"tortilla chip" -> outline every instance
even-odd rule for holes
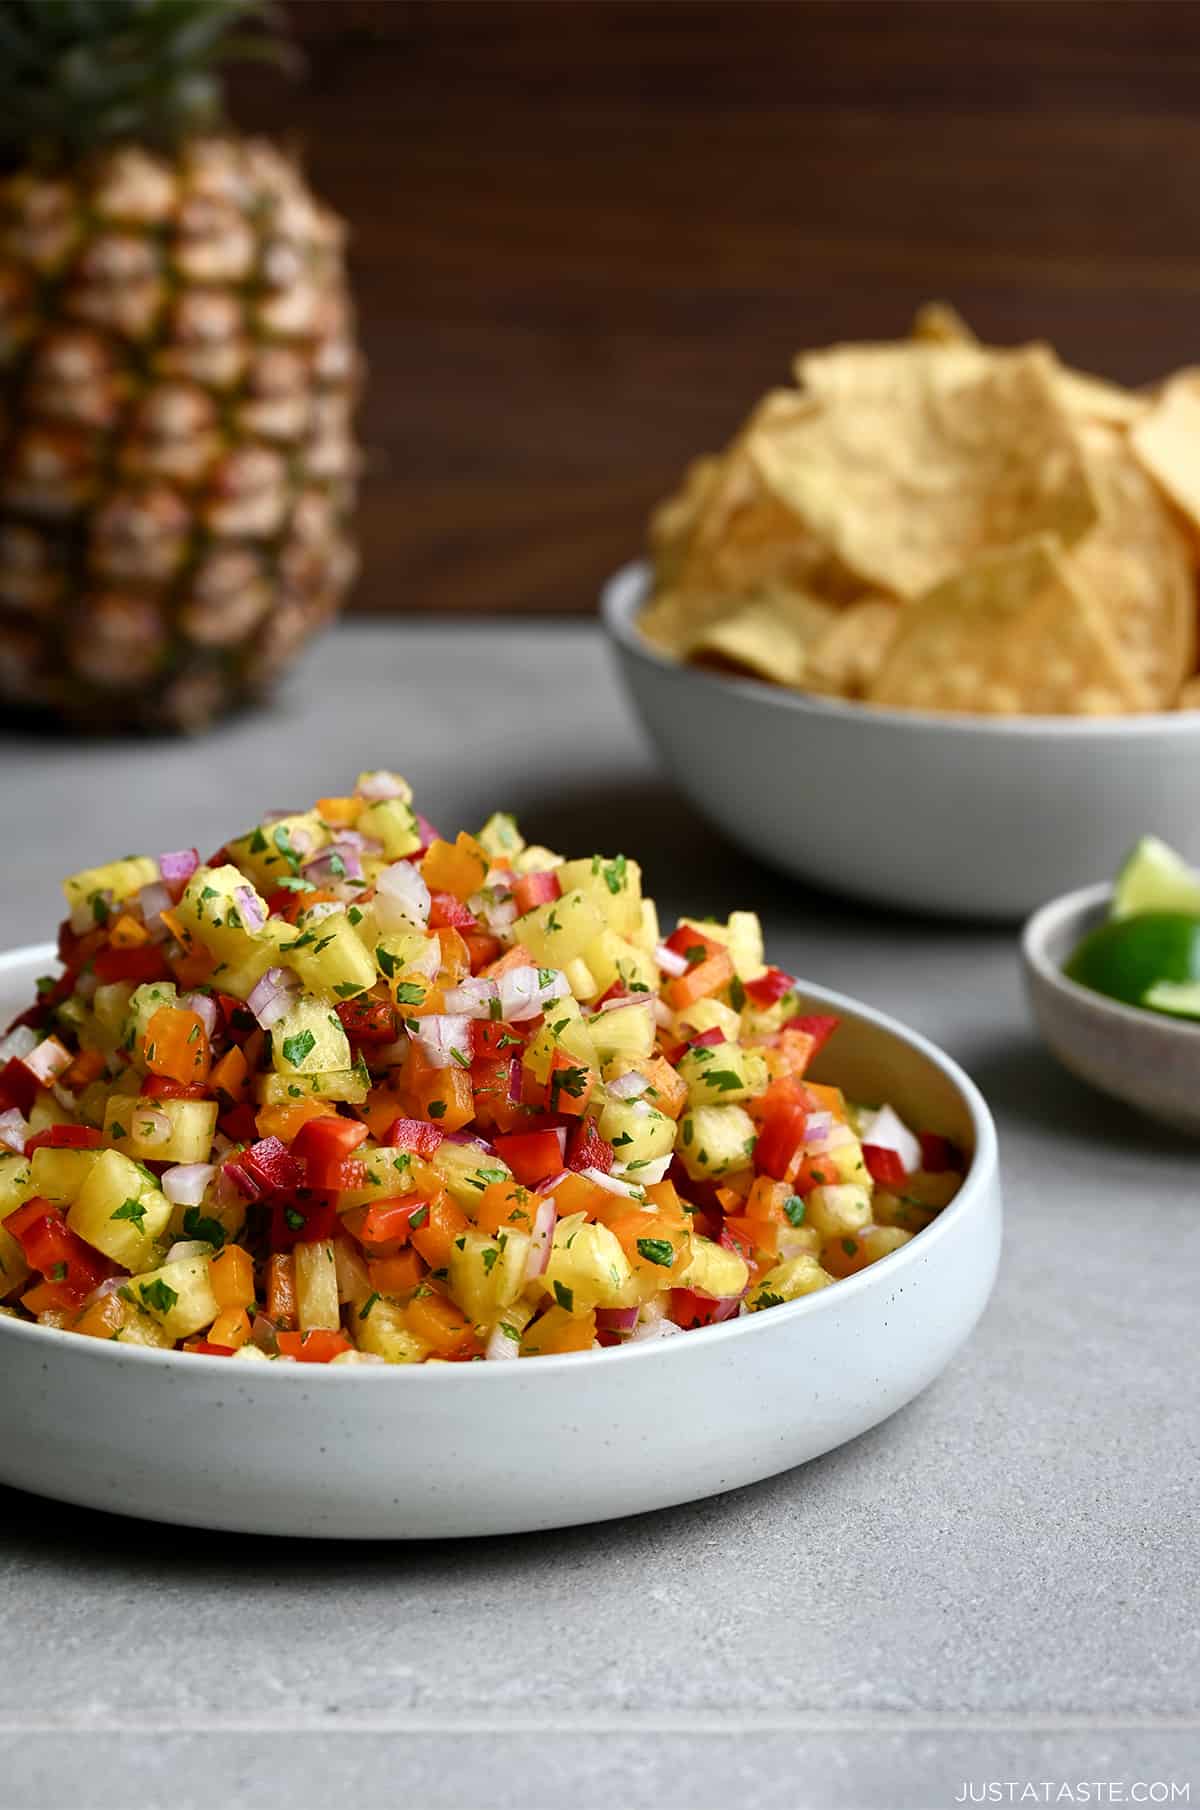
[[[703,455],[689,463],[681,487],[655,507],[651,514],[649,525],[649,539],[659,589],[667,589],[675,581],[682,566],[691,537],[707,496],[719,478],[723,461],[717,456]]]
[[[1040,535],[1017,546],[981,556],[969,569],[938,586],[901,613],[896,633],[882,668],[868,694],[871,703],[929,711],[1009,715],[1120,714],[1138,707],[1138,697],[1102,615],[1078,579],[1071,575],[1054,536]]]
[[[1196,530],[1200,530],[1200,370],[1193,368],[1180,371],[1166,383],[1161,393],[1129,436],[1134,452],[1145,469]]]
[[[1060,365],[1056,385],[1060,400],[1065,408],[1074,416],[1082,420],[1092,420],[1127,427],[1140,420],[1151,406],[1150,399],[1144,395],[1088,373]]]
[[[1196,665],[1196,606],[1193,574],[1186,537],[1133,453],[1125,434],[1114,427],[1093,421],[1082,428],[1083,444],[1100,510],[1099,522],[1069,551],[1068,566],[1100,608],[1137,689],[1142,709],[1169,709],[1185,676]]]
[[[735,602],[723,593],[686,592],[672,590],[659,593],[645,607],[638,618],[638,628],[647,641],[661,650],[685,659],[694,643],[711,625],[736,607]]]
[[[799,592],[773,590],[720,618],[691,643],[690,656],[693,660],[714,662],[795,688],[805,685],[808,652],[836,619],[836,611],[828,604]]]
[[[1180,691],[1177,701],[1177,708],[1183,710],[1200,709],[1200,675],[1194,675],[1185,681]]]
[[[956,345],[979,345],[977,337],[956,309],[950,304],[938,300],[923,304],[917,311],[910,330],[910,338],[920,341]]]
[[[899,607],[892,599],[866,598],[850,605],[839,612],[820,638],[808,650],[804,679],[806,689],[857,699],[865,697],[881,667],[899,620]]]
[[[892,348],[864,348],[863,380],[855,387],[843,352],[801,360],[802,373],[825,405],[750,443],[765,483],[865,585],[905,597],[918,597],[987,550],[1048,531],[1071,543],[1091,526],[1097,513],[1080,442],[1054,391],[1054,360],[1043,348],[986,356],[982,370],[974,348],[909,345],[900,360]]]

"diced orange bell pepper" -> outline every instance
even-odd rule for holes
[[[353,1348],[350,1341],[340,1332],[326,1329],[313,1329],[305,1332],[293,1331],[283,1331],[278,1334],[279,1355],[296,1359],[302,1363],[329,1363],[336,1357]]]
[[[484,1191],[476,1213],[476,1225],[478,1229],[493,1235],[502,1230],[517,1230],[528,1232],[531,1228],[539,1197],[533,1192],[520,1184],[505,1180],[490,1183]]]
[[[553,1192],[559,1218],[582,1212],[595,1219],[601,1215],[617,1197],[583,1175],[575,1172],[569,1172],[556,1182]]]
[[[544,1091],[545,1104],[548,1111],[574,1117],[583,1117],[597,1078],[592,1070],[571,1057],[567,1051],[556,1047],[552,1054],[550,1073]]]
[[[389,1257],[367,1260],[367,1270],[371,1288],[382,1295],[397,1296],[407,1295],[418,1286],[427,1269],[425,1262],[415,1250],[409,1248]]]
[[[458,929],[451,926],[441,926],[435,932],[441,946],[441,983],[443,987],[456,985],[471,972],[470,952],[463,936]]]
[[[100,1298],[84,1311],[72,1325],[72,1331],[88,1336],[110,1340],[120,1329],[124,1322],[126,1305],[115,1292]]]
[[[756,1263],[777,1257],[779,1248],[779,1222],[741,1216],[730,1216],[725,1219],[724,1228],[726,1232],[747,1259]]]
[[[482,932],[463,932],[463,940],[467,950],[472,973],[478,973],[499,956],[502,950],[502,945],[498,938]]]
[[[527,1328],[522,1341],[523,1352],[528,1355],[545,1355],[590,1350],[595,1340],[596,1332],[596,1317],[594,1311],[578,1315],[568,1313],[560,1306],[552,1306]]]
[[[414,1217],[418,1228],[428,1219],[429,1203],[417,1192],[405,1196],[374,1201],[362,1211],[361,1219],[355,1228],[355,1233],[368,1255],[381,1258],[391,1256],[409,1243]]]
[[[213,1294],[222,1309],[250,1307],[255,1300],[254,1263],[249,1251],[237,1245],[227,1245],[210,1260],[209,1279]]]
[[[539,965],[529,950],[523,944],[515,944],[505,954],[482,970],[485,978],[496,978],[503,974],[522,967],[538,967]]]
[[[429,1214],[425,1223],[417,1227],[410,1227],[410,1242],[432,1269],[444,1268],[448,1262],[454,1239],[469,1228],[469,1221],[446,1192],[441,1191],[429,1201]]]
[[[212,1068],[209,1079],[212,1086],[224,1093],[234,1102],[240,1102],[248,1096],[250,1085],[250,1074],[246,1058],[241,1048],[235,1044],[224,1054]]]
[[[658,1215],[670,1223],[687,1229],[690,1225],[691,1217],[684,1205],[673,1182],[668,1179],[648,1185],[644,1191]]]
[[[131,948],[141,946],[149,941],[149,933],[145,925],[127,914],[121,914],[112,925],[109,932],[109,940],[115,948]]]
[[[845,1099],[841,1089],[837,1087],[806,1080],[803,1085],[806,1092],[811,1096],[816,1109],[830,1111],[837,1122],[847,1123]]]
[[[297,1310],[294,1260],[290,1254],[276,1253],[269,1258],[267,1269],[266,1292],[266,1314],[277,1327],[295,1327],[297,1319]]]
[[[654,1275],[665,1281],[670,1270],[683,1268],[689,1241],[689,1233],[684,1229],[652,1213],[635,1209],[613,1217],[606,1222],[636,1272]]]
[[[171,972],[180,990],[187,991],[207,983],[217,966],[215,957],[202,945],[198,944],[184,952],[180,957],[170,961]]]
[[[251,1340],[251,1321],[244,1307],[230,1306],[216,1317],[206,1336],[209,1343],[233,1350],[239,1349]]]
[[[727,951],[721,951],[694,965],[684,974],[670,981],[665,988],[666,1001],[674,1010],[679,1011],[701,999],[712,996],[729,984],[734,975],[733,962]]]
[[[364,1104],[356,1109],[358,1115],[367,1126],[370,1135],[377,1141],[384,1139],[388,1130],[398,1117],[404,1116],[401,1109],[401,1103],[394,1092],[381,1087],[372,1090]]]
[[[636,1065],[638,1070],[649,1083],[653,1093],[649,1096],[655,1109],[674,1119],[678,1119],[686,1106],[688,1095],[687,1084],[672,1065],[659,1055],[647,1060],[639,1061]]]
[[[70,1312],[78,1309],[81,1304],[80,1292],[71,1288],[64,1283],[44,1280],[21,1297],[21,1305],[36,1318],[48,1312]]]
[[[478,1345],[470,1323],[454,1303],[426,1286],[418,1291],[405,1309],[405,1324],[410,1333],[441,1354],[465,1354]]]
[[[461,1130],[474,1118],[474,1096],[469,1072],[457,1067],[442,1069],[426,1069],[415,1077],[409,1089],[418,1115],[437,1125],[445,1133]]]
[[[211,1062],[211,1049],[205,1025],[196,1012],[166,1006],[156,1011],[149,1020],[145,1037],[145,1060],[149,1072],[187,1084],[202,1084],[207,1081]]]
[[[448,892],[463,901],[482,888],[490,863],[490,858],[480,844],[465,832],[460,832],[452,846],[439,837],[430,843],[421,863],[421,874],[431,891]]]
[[[78,1091],[104,1074],[106,1066],[104,1058],[97,1050],[85,1049],[78,1053],[62,1077],[62,1084],[71,1090]]]
[[[355,824],[365,805],[365,800],[356,796],[343,797],[339,796],[317,799],[316,809],[323,822],[331,828],[351,827]]]
[[[787,1201],[793,1197],[794,1191],[787,1183],[778,1181],[766,1176],[760,1176],[755,1178],[748,1197],[743,1206],[731,1208],[735,1215],[741,1213],[746,1219],[766,1223],[782,1224],[785,1218],[784,1208]]]

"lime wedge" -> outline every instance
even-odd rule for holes
[[[1128,856],[1117,877],[1110,914],[1113,920],[1125,919],[1135,914],[1151,912],[1200,913],[1200,875],[1177,853],[1156,836],[1142,838]]]
[[[1149,994],[1163,985],[1200,987],[1200,916],[1175,913],[1144,913],[1139,916],[1103,924],[1083,938],[1064,966],[1064,973],[1077,984],[1132,1006],[1150,1006]]]
[[[1200,984],[1190,983],[1159,982],[1147,991],[1142,1002],[1148,1009],[1176,1016],[1200,1019]]]

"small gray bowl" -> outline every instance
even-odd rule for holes
[[[1097,1089],[1182,1132],[1200,1137],[1200,1024],[1125,1005],[1070,981],[1061,970],[1080,938],[1104,921],[1112,894],[1111,885],[1098,884],[1057,897],[1037,911],[1027,922],[1020,940],[1024,980],[1033,1015],[1048,1047],[1068,1070]]]

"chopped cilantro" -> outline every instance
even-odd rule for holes
[[[615,897],[622,891],[626,883],[627,859],[623,855],[619,855],[603,867],[603,876],[608,889]]]
[[[555,1296],[557,1303],[564,1311],[571,1313],[574,1309],[574,1297],[573,1290],[555,1279],[553,1286]]]
[[[729,985],[730,1002],[734,1010],[740,1013],[744,1008],[746,1001],[746,990],[740,978],[735,975]]]
[[[356,982],[336,983],[333,990],[337,996],[343,999],[347,999],[359,993],[363,990]]]
[[[291,872],[295,874],[299,872],[300,864],[299,856],[291,843],[290,838],[286,825],[280,824],[273,829],[271,839],[276,848],[283,857]]]
[[[500,1250],[487,1247],[482,1252],[482,1260],[485,1273],[490,1274],[496,1263],[500,1254]]]
[[[415,1005],[421,1003],[425,996],[425,989],[420,982],[399,982],[394,989],[394,1000],[399,1005]]]
[[[268,844],[261,827],[256,827],[252,834],[248,847],[251,853],[261,853],[267,850]]]
[[[112,1221],[131,1221],[139,1233],[144,1232],[144,1224],[147,1208],[141,1200],[129,1197],[109,1216]]]
[[[297,1067],[310,1054],[316,1043],[315,1034],[310,1030],[306,1029],[283,1040],[281,1048],[284,1058],[292,1067]]]
[[[672,1267],[675,1255],[674,1248],[668,1239],[642,1238],[637,1240],[637,1251],[647,1262],[662,1267]]]
[[[757,1308],[770,1308],[784,1304],[784,1297],[771,1291],[762,1291],[754,1298]]]
[[[369,1315],[372,1309],[381,1298],[379,1291],[373,1291],[366,1299],[363,1305],[358,1312],[358,1317],[360,1321],[365,1320]]]
[[[144,1304],[154,1311],[165,1315],[173,1309],[179,1298],[178,1293],[160,1277],[151,1282],[139,1284],[138,1291]]]
[[[806,1204],[803,1198],[793,1194],[784,1202],[783,1211],[792,1226],[799,1227],[804,1221],[806,1209]]]
[[[429,1103],[428,1110],[431,1118],[440,1119],[445,1116],[446,1108],[446,1102],[441,1100],[434,1100]]]
[[[202,1214],[198,1205],[186,1208],[183,1218],[183,1229],[188,1237],[207,1242],[219,1249],[224,1245],[226,1236],[224,1226],[216,1218]]]
[[[386,978],[391,979],[394,975],[396,967],[396,957],[381,945],[376,948],[375,954],[377,963],[382,973]]]
[[[299,1231],[304,1229],[306,1222],[306,1218],[303,1212],[291,1205],[284,1207],[284,1218],[289,1228],[294,1231]]]
[[[51,1281],[60,1283],[66,1280],[68,1272],[67,1262],[59,1262],[51,1266],[47,1274]]]
[[[418,1229],[426,1223],[429,1217],[429,1208],[427,1204],[423,1204],[409,1215],[409,1230]]]

